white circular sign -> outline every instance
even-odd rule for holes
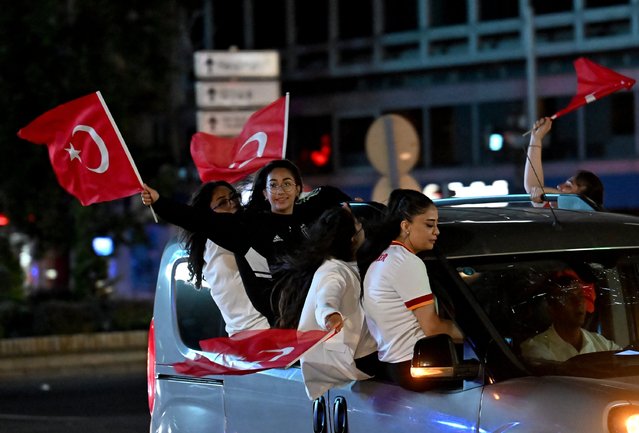
[[[395,159],[397,166],[397,172],[400,176],[409,172],[415,165],[418,159],[420,146],[418,134],[412,124],[403,117],[395,114],[388,114],[380,117],[373,122],[367,131],[366,140],[366,150],[368,159],[376,170],[383,175],[389,175],[391,172],[390,160]],[[392,155],[389,150],[389,140],[394,144],[394,152]]]

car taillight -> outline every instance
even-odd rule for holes
[[[147,361],[147,385],[148,401],[150,413],[154,412],[153,411],[155,396],[156,381],[155,380],[155,362],[156,360],[154,334],[154,320],[152,319],[150,324],[148,336]]]

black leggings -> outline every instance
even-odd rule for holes
[[[378,376],[380,368],[380,362],[378,359],[378,355],[377,351],[376,351],[368,355],[355,359],[355,364],[358,369],[370,376]]]

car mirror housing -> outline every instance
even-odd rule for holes
[[[480,365],[477,360],[459,361],[454,343],[449,335],[445,334],[437,334],[437,335],[426,337],[419,340],[415,344],[413,357],[411,363],[411,376],[417,378],[432,378],[437,380],[448,379],[452,380],[469,379],[475,379],[479,374]]]

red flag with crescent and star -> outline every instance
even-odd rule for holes
[[[239,332],[230,337],[220,337],[200,341],[200,346],[203,352],[190,359],[172,365],[178,373],[201,377],[208,375],[240,375],[249,374],[272,368],[287,368],[294,364],[302,355],[329,338],[335,335],[335,331],[299,331],[295,329],[280,329],[273,328],[262,330],[249,330]]]
[[[286,149],[288,114],[288,94],[252,114],[245,124],[242,131],[238,136],[233,138],[216,136],[208,133],[198,132],[193,135],[190,146],[191,155],[202,182],[224,180],[231,183],[236,182],[253,173],[270,161],[284,158]]]
[[[622,89],[630,89],[635,84],[635,80],[629,77],[625,76],[585,58],[582,57],[575,60],[573,63],[577,76],[577,90],[576,94],[567,106],[550,117],[553,120],[570,112],[582,106],[600,99]]]
[[[47,144],[50,160],[60,185],[79,200],[85,206],[98,202],[109,201],[133,195],[143,190],[142,181],[121,135],[99,91],[61,105],[41,115],[18,132],[19,137],[36,144]]]

